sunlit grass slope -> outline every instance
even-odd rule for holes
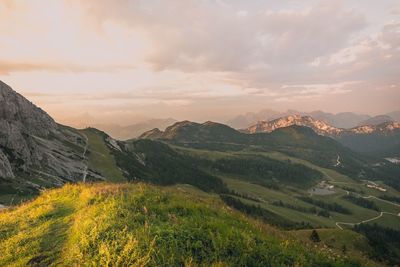
[[[355,263],[345,262],[343,258],[334,258],[328,254],[323,254],[304,245],[283,237],[277,237],[272,228],[250,219],[237,212],[225,207],[218,197],[204,193],[188,186],[160,187],[143,184],[96,184],[92,185],[67,185],[62,188],[46,191],[33,201],[0,213],[0,266],[25,266],[29,265],[44,266],[50,265],[73,266],[250,266],[359,266]]]

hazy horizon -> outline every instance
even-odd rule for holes
[[[146,0],[96,1],[62,0],[18,1],[8,0],[0,2],[0,79],[46,111],[59,122],[74,126],[89,120],[98,123],[126,125],[154,118],[171,118],[183,120],[224,122],[238,115],[268,109],[283,111],[290,109],[308,112],[318,110],[332,113],[352,112],[374,116],[400,110],[400,2],[394,0],[372,1],[333,1],[268,1],[178,0],[166,1]]]

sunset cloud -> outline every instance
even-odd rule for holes
[[[71,110],[72,116],[89,113],[98,120],[106,116],[102,110],[109,109],[124,112],[133,118],[145,113],[150,117],[185,116],[189,119],[207,119],[222,120],[233,114],[269,107],[278,109],[297,108],[315,109],[328,108],[335,113],[345,108],[332,102],[343,98],[350,107],[346,110],[368,113],[386,112],[398,108],[393,99],[400,101],[400,33],[399,2],[395,0],[371,1],[315,0],[295,1],[253,1],[173,0],[169,1],[143,0],[40,0],[36,1],[9,0],[0,2],[0,79],[26,94],[57,118],[66,110]],[[384,90],[389,97],[367,97]]]

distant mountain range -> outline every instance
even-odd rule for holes
[[[357,114],[349,112],[334,114],[321,111],[306,112],[302,112],[294,110],[289,110],[285,112],[278,112],[266,109],[256,113],[249,113],[237,117],[227,122],[226,124],[236,129],[240,129],[247,128],[256,124],[260,121],[268,121],[292,115],[308,116],[325,124],[331,127],[348,129],[363,125],[377,125],[384,122],[399,121],[400,112],[393,112],[390,114],[373,117],[367,115]],[[91,124],[91,127],[96,128],[108,133],[111,136],[119,140],[126,140],[139,137],[144,132],[157,128],[162,130],[178,121],[173,118],[161,118],[159,119],[155,118],[146,120],[126,126],[122,126],[117,124]]]
[[[254,125],[242,130],[242,132],[251,134],[260,133],[270,133],[277,129],[295,125],[308,127],[312,129],[318,134],[331,137],[348,147],[359,152],[375,153],[390,156],[396,156],[400,155],[400,149],[396,153],[394,148],[400,145],[400,123],[392,120],[387,116],[378,116],[365,121],[361,123],[361,126],[357,126],[349,129],[339,128],[330,125],[324,121],[315,119],[309,116],[292,115],[269,121],[260,121]]]
[[[371,123],[375,125],[383,122],[392,121],[400,121],[400,111],[394,112],[379,116],[373,117],[363,114],[358,114],[350,112],[346,112],[334,114],[321,111],[303,112],[295,110],[288,110],[284,112],[279,112],[272,110],[266,109],[256,113],[251,112],[243,115],[240,115],[226,122],[226,124],[236,129],[242,129],[247,128],[256,124],[260,121],[268,121],[292,115],[309,116],[317,120],[319,120],[337,128],[343,128],[347,129],[362,125],[371,125]]]
[[[320,111],[316,111],[308,113],[304,113],[293,110],[288,110],[287,112],[281,113],[270,110],[265,110],[259,113],[248,113],[247,115],[238,117],[234,120],[226,124],[236,129],[252,127],[259,124],[259,122],[266,121],[261,118],[272,118],[267,120],[268,121],[284,117],[288,118],[293,117],[309,117],[311,120],[307,123],[294,123],[297,125],[301,125],[311,127],[319,133],[322,134],[321,130],[337,132],[343,129],[355,128],[357,126],[362,126],[366,125],[375,126],[387,122],[395,121],[396,120],[387,115],[380,115],[375,117],[371,117],[367,115],[360,115],[348,112],[346,113],[331,114]],[[176,119],[170,118],[164,119],[151,119],[126,126],[122,126],[115,124],[93,124],[92,127],[102,130],[114,138],[121,140],[126,140],[139,137],[143,133],[156,128],[163,130],[178,121]],[[315,123],[320,124],[315,127],[311,125]],[[253,124],[249,124],[250,120],[255,122]],[[238,127],[241,125],[248,125],[245,127]]]
[[[253,134],[254,133],[267,132],[271,132],[277,129],[292,126],[292,125],[305,126],[313,129],[316,133],[327,136],[335,136],[345,134],[370,134],[376,132],[381,132],[386,134],[396,129],[400,128],[400,123],[394,121],[387,116],[380,116],[374,117],[360,123],[360,125],[349,129],[335,127],[321,120],[315,119],[310,116],[291,115],[268,121],[260,121],[244,130],[242,132]]]

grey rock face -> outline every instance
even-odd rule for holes
[[[13,178],[14,176],[11,166],[11,165],[8,159],[2,151],[1,149],[0,151],[0,177],[5,178]]]
[[[0,118],[4,126],[4,121],[14,125],[19,130],[25,133],[42,137],[46,137],[52,132],[57,129],[57,125],[53,119],[45,112],[11,89],[12,88],[0,81]]]
[[[20,173],[32,174],[40,176],[51,184],[56,185],[60,185],[68,181],[73,182],[79,180],[86,165],[82,156],[82,148],[85,144],[81,135],[75,130],[59,125],[45,112],[26,99],[21,95],[14,91],[7,85],[0,81],[0,152],[0,177],[12,177]]]
[[[0,147],[7,149],[13,168],[23,171],[27,170],[28,166],[39,163],[40,157],[36,150],[36,145],[32,138],[33,136],[48,137],[49,135],[57,130],[57,125],[51,117],[19,94],[14,91],[7,85],[0,81]]]

